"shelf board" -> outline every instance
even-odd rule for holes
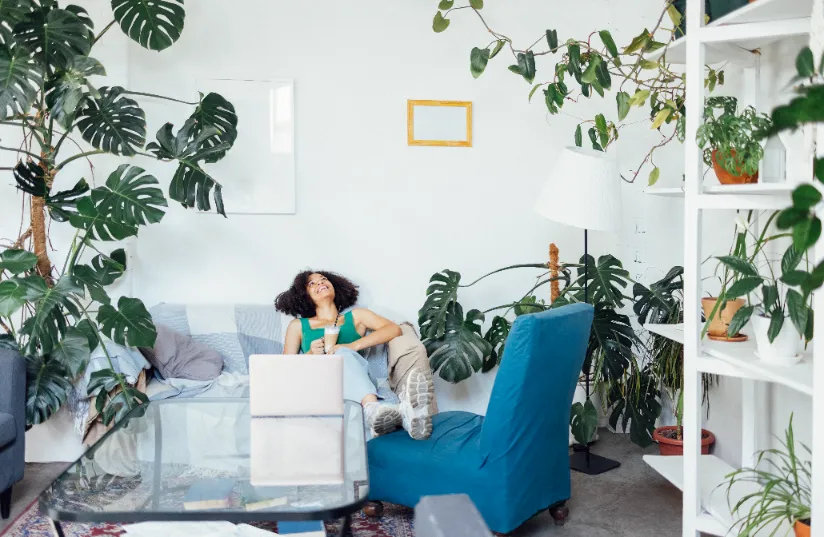
[[[716,194],[739,195],[745,194],[758,195],[787,195],[788,197],[797,185],[784,182],[779,183],[761,183],[734,185],[720,185],[704,186],[704,194]]]
[[[699,39],[705,43],[705,62],[709,64],[732,61],[739,63],[747,63],[754,62],[756,56],[750,51],[764,47],[786,38],[809,33],[813,0],[757,0],[726,15],[712,22],[700,30]],[[674,41],[666,48],[649,55],[647,59],[656,60],[666,52],[667,60],[674,64],[686,64],[686,39],[682,37]]]
[[[726,536],[731,528],[731,524],[726,524],[706,511],[710,496],[725,480],[725,476],[735,469],[714,455],[700,455],[698,462],[698,483],[702,512],[698,517],[698,524],[700,531],[713,535]],[[670,456],[644,455],[643,460],[658,473],[683,492],[684,461],[682,456]],[[732,515],[728,515],[728,520],[732,520]]]
[[[695,359],[698,371],[727,376],[765,381],[782,384],[802,393],[813,396],[813,369],[811,348],[802,353],[803,357],[801,363],[791,366],[777,366],[762,361],[755,356],[756,344],[752,336],[747,342],[723,342],[706,339],[701,344],[701,355]],[[683,324],[648,324],[644,327],[651,332],[683,344],[684,340]]]
[[[684,190],[680,187],[652,187],[644,190],[644,194],[666,197],[684,198]]]

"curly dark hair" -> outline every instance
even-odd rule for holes
[[[316,307],[309,294],[307,287],[311,274],[319,274],[327,278],[334,288],[335,294],[334,301],[338,311],[342,311],[354,305],[359,295],[358,286],[346,278],[334,272],[307,270],[298,274],[294,279],[289,289],[278,295],[275,301],[275,308],[279,311],[297,317],[310,318],[316,316]]]

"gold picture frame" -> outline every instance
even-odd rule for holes
[[[472,147],[472,102],[466,101],[416,100],[407,100],[407,138],[409,146],[471,147]],[[438,133],[450,133],[457,132],[464,123],[461,114],[456,114],[455,108],[465,108],[465,136],[451,136],[446,139],[437,139],[425,136],[427,132]],[[418,133],[416,138],[416,109],[419,109]],[[443,114],[438,114],[437,107],[448,107]]]

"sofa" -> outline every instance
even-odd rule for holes
[[[369,499],[414,507],[424,496],[462,493],[470,495],[492,532],[509,533],[538,512],[547,508],[558,523],[563,523],[569,510],[562,504],[570,497],[571,487],[567,437],[570,407],[585,354],[593,317],[593,307],[587,304],[576,304],[540,313],[518,316],[510,332],[485,417],[467,412],[453,411],[434,416],[432,436],[428,440],[415,441],[401,431],[373,439],[367,444],[370,482]]]
[[[0,349],[0,517],[5,520],[10,514],[12,486],[23,478],[24,468],[26,411],[25,407],[26,385],[26,360],[15,351]]]
[[[195,341],[217,351],[223,358],[223,369],[219,377],[211,381],[168,380],[161,381],[149,374],[146,392],[150,399],[167,399],[173,397],[248,397],[248,357],[253,354],[282,354],[285,331],[292,317],[278,312],[270,305],[220,304],[175,304],[161,303],[149,309],[154,321],[190,337]],[[26,460],[30,462],[74,461],[85,451],[82,429],[84,405],[77,402],[83,394],[74,394],[63,408],[45,423],[34,426],[28,433]],[[375,349],[365,355],[374,379],[387,379],[379,385],[378,394],[391,400],[397,387],[401,385],[410,364],[413,347],[421,345],[413,328],[402,324],[404,335],[391,342],[386,349]],[[387,354],[397,357],[396,368],[388,368]]]

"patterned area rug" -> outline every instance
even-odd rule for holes
[[[384,504],[384,515],[379,519],[370,519],[359,512],[354,515],[352,527],[353,535],[357,537],[414,537],[413,522],[414,511],[406,507]],[[53,533],[47,519],[39,513],[37,503],[33,502],[4,532],[0,533],[0,537],[53,537]],[[119,524],[104,523],[98,524],[72,523],[66,523],[62,524],[66,537],[94,537],[117,536],[123,534],[123,526]],[[326,523],[327,535],[335,535],[338,528],[338,523]],[[276,523],[254,523],[258,527],[276,531]]]

